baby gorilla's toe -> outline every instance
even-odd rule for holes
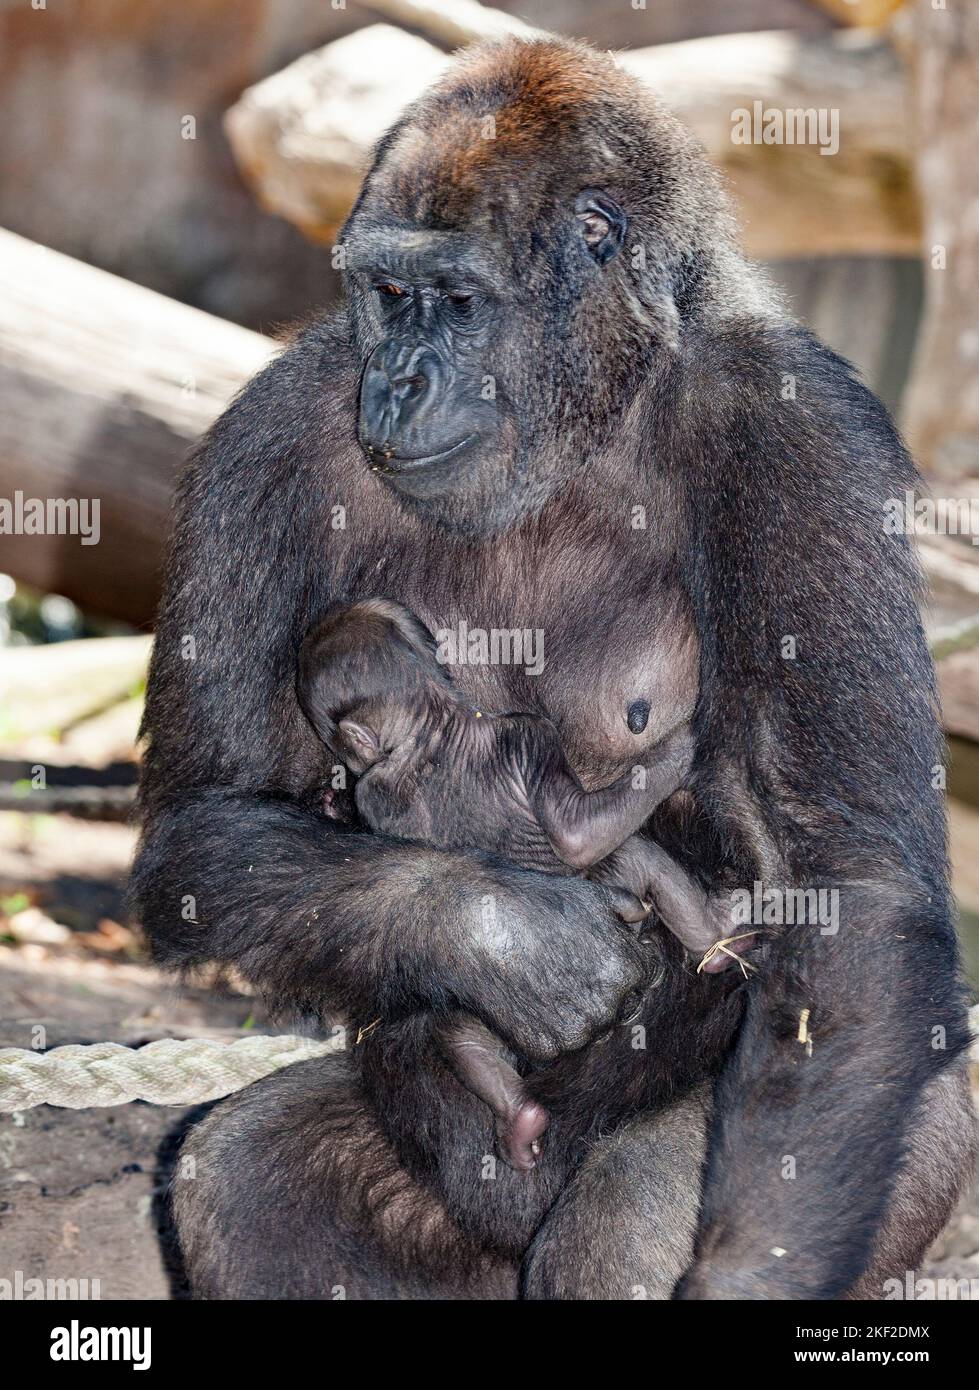
[[[541,1138],[549,1122],[549,1116],[543,1108],[534,1102],[526,1100],[519,1108],[511,1121],[499,1123],[502,1155],[514,1170],[526,1172],[534,1169],[541,1154]]]

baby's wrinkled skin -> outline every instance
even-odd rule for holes
[[[522,867],[553,873],[586,872],[607,887],[624,922],[640,923],[653,908],[688,948],[702,956],[725,932],[721,914],[705,893],[657,844],[636,834],[659,804],[682,785],[692,765],[693,741],[688,725],[677,728],[656,746],[645,763],[604,788],[586,792],[566,762],[554,724],[533,714],[494,714],[474,709],[462,698],[436,660],[431,635],[414,615],[397,603],[378,599],[359,602],[331,613],[306,640],[300,654],[298,687],[302,707],[322,740],[358,779],[352,797],[358,814],[373,831],[442,847],[490,851]],[[503,1156],[515,1169],[527,1171],[536,1166],[548,1114],[526,1096],[521,1077],[507,1059],[502,1041],[475,1019],[461,1013],[440,1028],[440,1045],[457,1078],[494,1111]],[[343,820],[351,809],[346,793],[329,792],[323,802],[328,815]],[[720,950],[702,965],[708,973],[726,967],[734,957]]]

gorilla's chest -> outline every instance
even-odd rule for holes
[[[413,609],[436,634],[440,655],[456,684],[475,702],[495,712],[545,713],[558,727],[567,756],[586,785],[600,786],[629,766],[692,714],[699,689],[699,650],[688,602],[662,567],[649,559],[649,546],[628,533],[616,540],[571,536],[561,545],[488,546],[476,552],[423,554],[395,547],[362,567],[351,585],[358,596],[372,594],[398,599]]]
[[[622,610],[592,601],[583,606],[582,621],[563,631],[555,627],[553,660],[538,682],[541,708],[558,726],[567,755],[586,785],[598,786],[628,767],[693,715],[699,688],[699,652],[693,625],[679,595],[662,590],[646,595],[646,601]]]

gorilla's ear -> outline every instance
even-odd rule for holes
[[[359,773],[372,765],[380,756],[380,748],[378,740],[374,732],[362,724],[350,719],[341,719],[338,728],[342,747],[342,751],[346,754],[354,771]]]
[[[623,244],[628,224],[628,220],[623,210],[609,195],[598,189],[585,189],[577,197],[575,203],[575,213],[581,225],[582,236],[589,253],[599,265],[603,266],[619,252]]]

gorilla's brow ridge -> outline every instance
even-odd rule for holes
[[[421,229],[406,223],[385,223],[365,227],[358,224],[350,229],[345,240],[348,269],[365,273],[381,271],[402,274],[406,279],[442,281],[455,283],[464,282],[498,295],[504,289],[501,270],[490,256],[467,235],[456,232]]]

